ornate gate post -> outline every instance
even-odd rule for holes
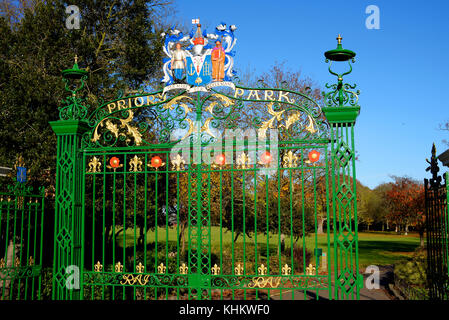
[[[85,119],[87,115],[87,108],[81,104],[83,99],[77,97],[77,92],[84,87],[84,82],[87,78],[87,72],[78,68],[76,56],[75,63],[72,69],[67,69],[62,72],[65,88],[71,95],[65,99],[65,106],[60,107],[60,121],[49,122],[57,137],[56,191],[55,206],[54,262],[53,271],[53,282],[52,299],[82,299],[82,289],[80,275],[82,271],[82,228],[83,224],[81,203],[82,191],[82,156],[79,151],[82,134],[87,131],[88,125]]]
[[[357,87],[343,82],[343,76],[352,72],[351,61],[355,62],[354,58],[356,54],[352,51],[342,48],[340,34],[337,38],[338,44],[336,49],[325,52],[326,62],[329,62],[329,72],[337,77],[337,84],[330,85],[326,84],[326,88],[332,90],[324,94],[326,106],[323,111],[331,127],[331,163],[333,228],[334,240],[334,273],[333,278],[335,299],[359,299],[359,290],[363,284],[363,276],[359,275],[358,258],[358,235],[355,158],[354,133],[354,125],[360,110],[358,103],[359,91],[351,91]],[[348,62],[349,69],[346,73],[338,74],[331,70],[332,61]]]

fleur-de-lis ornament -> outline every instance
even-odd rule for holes
[[[102,171],[101,170],[101,163],[97,157],[95,155],[88,164],[89,168],[88,172],[93,173]]]
[[[139,273],[143,273],[145,268],[144,265],[143,266],[141,262],[139,262],[139,263],[136,267],[136,271]]]
[[[218,275],[220,272],[220,267],[216,264],[213,265],[215,266],[211,268],[211,269],[213,275]]]
[[[308,264],[310,265],[306,268],[306,275],[314,275],[316,271],[316,269],[312,264]]]
[[[184,169],[185,161],[180,155],[181,154],[177,154],[176,156],[171,159],[172,169],[172,170],[179,171]]]
[[[100,262],[99,260],[94,266],[94,271],[97,272],[101,272],[103,268],[103,266]]]
[[[0,268],[4,268],[5,266],[5,262],[4,258],[1,258],[0,261]]]
[[[182,274],[187,274],[188,272],[188,268],[185,263],[181,263],[183,264],[179,267],[181,275]]]
[[[31,255],[29,258],[29,266],[33,266],[34,264],[34,259]]]
[[[121,262],[119,262],[115,264],[115,272],[119,272],[119,273],[123,272],[123,264],[122,266]]]
[[[242,265],[239,263],[234,269],[236,275],[242,275],[243,269]]]
[[[268,268],[263,265],[265,264],[262,264],[258,269],[259,274],[262,275],[266,275],[267,269]]]
[[[19,258],[17,257],[16,256],[15,263],[15,267],[19,267],[21,263],[20,262]]]
[[[162,262],[157,268],[159,274],[160,273],[164,273],[166,272],[166,268]]]
[[[142,163],[143,163],[137,155],[135,155],[129,162],[131,172],[135,172],[142,171]]]
[[[283,167],[288,168],[296,167],[297,166],[297,162],[299,158],[290,150],[284,155],[283,160]]]
[[[251,160],[252,159],[243,152],[238,156],[236,161],[237,163],[238,168],[245,169],[250,167],[249,164]]]
[[[291,267],[289,267],[286,263],[282,268],[282,274],[285,275],[289,275],[291,272]]]

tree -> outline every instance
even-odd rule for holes
[[[425,226],[424,203],[424,186],[420,183],[407,177],[399,177],[393,176],[394,182],[390,190],[386,192],[386,195],[390,205],[391,210],[390,215],[391,219],[396,223],[405,227],[405,235],[407,235],[410,226],[414,226],[417,230],[420,236],[421,246],[424,246],[424,230]]]
[[[102,1],[84,0],[77,1],[81,16],[80,29],[67,29],[64,22],[66,2],[57,0],[51,1],[23,1],[15,8],[13,2],[3,2],[0,20],[0,86],[2,93],[0,97],[0,164],[9,167],[15,159],[14,154],[22,154],[33,174],[30,178],[32,183],[45,186],[49,190],[53,189],[55,181],[56,138],[47,122],[58,119],[58,109],[61,99],[67,95],[61,80],[61,70],[72,67],[75,54],[79,57],[80,65],[89,71],[89,80],[87,84],[88,101],[92,109],[97,107],[99,102],[115,96],[118,90],[137,89],[145,83],[158,78],[162,59],[162,45],[160,40],[159,17],[154,14],[158,6],[169,6],[169,1],[155,0],[117,1],[107,0]]]

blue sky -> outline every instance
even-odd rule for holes
[[[248,65],[261,72],[266,70],[277,61],[284,61],[289,68],[302,71],[303,75],[310,77],[320,86],[324,88],[324,83],[336,81],[328,72],[323,53],[336,47],[336,36],[341,33],[343,47],[355,51],[357,55],[352,74],[344,78],[347,83],[356,83],[361,92],[359,99],[361,110],[356,126],[356,148],[359,154],[357,165],[357,178],[364,184],[372,188],[383,182],[391,182],[390,175],[407,176],[421,180],[425,177],[425,158],[430,156],[431,144],[435,142],[438,154],[449,148],[441,140],[449,138],[449,132],[439,130],[439,125],[449,119],[448,77],[449,73],[449,1],[378,1],[338,1],[260,0],[196,1],[178,0],[178,18],[188,26],[193,18],[200,18],[202,25],[208,27],[208,33],[221,22],[238,26],[235,64],[238,69],[246,69]],[[365,22],[367,16],[365,10],[368,5],[376,5],[380,11],[380,29],[366,29]]]

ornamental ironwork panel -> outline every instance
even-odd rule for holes
[[[164,35],[164,53],[169,57],[164,62],[164,88],[156,92],[142,90],[127,95],[121,92],[111,101],[103,101],[91,113],[78,95],[87,76],[76,66],[65,71],[62,76],[75,82],[75,89],[70,89],[71,98],[61,107],[61,120],[50,123],[58,137],[55,236],[54,299],[294,299],[297,298],[359,299],[360,275],[358,274],[356,183],[355,184],[354,123],[358,114],[358,92],[352,90],[355,87],[343,83],[343,77],[353,70],[349,61],[356,53],[342,48],[340,36],[337,49],[325,53],[330,61],[348,61],[351,70],[343,74],[331,73],[338,77],[338,84],[326,87],[333,90],[322,97],[313,96],[308,88],[300,92],[289,89],[288,84],[270,88],[260,81],[256,87],[247,87],[233,75],[235,26],[217,26],[216,34],[203,33],[199,24],[190,37],[172,29],[169,35]],[[69,265],[80,266],[80,288],[67,288]]]
[[[426,235],[427,239],[427,274],[429,294],[429,299],[440,300],[445,300],[449,299],[449,289],[448,238],[448,198],[448,184],[449,182],[448,173],[444,173],[444,181],[438,173],[439,171],[435,145],[433,144],[430,161],[426,159],[430,166],[425,170],[431,172],[432,178],[428,179],[424,179],[425,193],[425,202],[426,224],[427,231]]]
[[[6,190],[0,190],[0,300],[42,300],[42,264],[44,220],[44,195],[45,191],[42,187],[35,194],[32,187],[26,185],[26,169],[23,165],[23,161],[20,156],[15,168],[17,172],[17,182],[13,185],[8,185]]]

